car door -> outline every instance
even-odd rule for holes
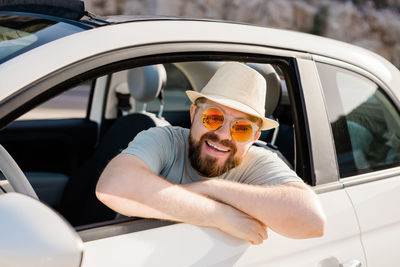
[[[29,103],[29,96],[24,93],[29,89],[30,93],[39,95],[53,88],[62,88],[62,84],[73,81],[101,76],[114,71],[149,64],[169,63],[175,60],[217,60],[252,61],[260,63],[281,62],[286,69],[291,101],[294,106],[292,112],[296,134],[296,171],[308,181],[317,191],[328,218],[328,226],[324,237],[307,240],[295,240],[286,238],[270,231],[269,239],[260,246],[254,246],[226,235],[219,230],[199,227],[185,224],[176,224],[147,220],[119,220],[75,228],[84,242],[84,256],[82,266],[145,266],[164,265],[185,266],[189,265],[202,266],[264,266],[268,264],[274,266],[336,266],[356,260],[366,265],[360,239],[360,232],[355,213],[347,194],[338,178],[338,172],[334,162],[334,149],[314,63],[307,53],[271,48],[258,38],[267,33],[256,27],[240,26],[236,27],[219,24],[193,22],[186,24],[182,22],[168,22],[136,22],[100,28],[59,40],[50,45],[31,51],[28,56],[33,62],[45,51],[51,56],[57,59],[50,65],[43,64],[33,73],[27,73],[22,79],[12,83],[6,78],[1,82],[12,84],[10,90],[16,92],[8,104],[0,107],[0,115],[7,119],[9,103]],[[16,59],[0,67],[0,75],[18,68],[19,63]],[[66,56],[59,53],[60,47],[76,47],[79,40],[80,49],[73,55]],[[243,44],[237,36],[246,36],[248,44]],[[225,34],[234,29],[235,34]],[[27,61],[28,68],[34,63]]]
[[[365,258],[360,239],[360,230],[352,204],[338,177],[334,154],[333,144],[328,121],[323,100],[323,96],[320,89],[314,62],[310,60],[298,59],[292,59],[298,67],[301,83],[295,84],[298,80],[289,81],[291,90],[300,90],[292,93],[294,98],[301,98],[305,100],[305,106],[297,106],[297,116],[301,117],[307,113],[308,131],[310,143],[300,139],[297,143],[298,157],[306,157],[311,147],[314,170],[307,169],[314,174],[303,173],[315,180],[317,192],[328,218],[328,225],[325,237],[307,240],[293,240],[270,231],[268,240],[261,245],[254,246],[227,236],[218,230],[183,224],[172,224],[147,220],[140,220],[129,223],[126,222],[93,229],[83,227],[79,232],[85,243],[85,254],[82,266],[106,266],[112,264],[120,266],[127,266],[133,263],[137,266],[150,266],[163,264],[170,262],[178,266],[216,266],[263,266],[267,264],[273,266],[338,266],[342,264],[366,264]],[[240,61],[244,59],[233,53],[226,53],[227,59]],[[268,58],[269,49],[264,55],[257,54],[256,59]],[[305,129],[298,118],[295,123],[296,127]],[[245,52],[245,47],[236,47],[236,52]],[[308,163],[297,161],[300,166]],[[293,100],[299,105],[301,99]],[[109,254],[104,258],[97,255]],[[245,57],[249,61],[250,53]],[[130,252],[134,246],[136,252]],[[190,59],[190,53],[185,56]],[[297,135],[301,135],[300,128]],[[208,59],[213,57],[208,55]]]
[[[342,183],[354,206],[361,230],[362,243],[366,253],[366,258],[369,266],[395,266],[399,264],[400,260],[397,250],[399,243],[398,238],[400,234],[400,213],[397,205],[400,201],[399,152],[400,120],[398,99],[385,85],[372,75],[364,72],[352,66],[342,64],[328,65],[325,58],[318,58],[318,70],[324,91],[336,148],[337,159]]]

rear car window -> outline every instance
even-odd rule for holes
[[[317,65],[323,87],[325,99],[335,144],[339,170],[340,174],[342,178],[400,165],[400,116],[398,111],[389,97],[380,86],[368,79],[354,72],[325,64],[318,63]]]
[[[0,64],[18,55],[49,42],[84,30],[83,28],[64,22],[55,21],[47,18],[37,17],[33,17],[25,15],[11,14],[0,14]]]

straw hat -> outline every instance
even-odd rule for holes
[[[195,103],[196,99],[202,97],[236,110],[262,119],[263,123],[260,129],[265,130],[271,129],[276,127],[279,125],[276,121],[266,118],[265,117],[266,82],[263,76],[253,69],[241,63],[231,62],[221,66],[201,91],[200,93],[195,91],[185,91],[192,103]]]

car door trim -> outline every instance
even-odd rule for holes
[[[115,236],[137,232],[151,229],[166,226],[177,223],[177,222],[157,220],[158,219],[132,218],[127,218],[117,219],[112,221],[97,223],[80,227],[76,227],[75,229],[83,242],[87,242]]]
[[[311,60],[303,59],[297,59],[297,64],[299,65],[301,84],[302,84],[306,111],[307,111],[307,118],[308,122],[313,163],[313,169],[315,173],[316,185],[327,184],[336,182],[339,180],[339,176],[335,150],[328,118],[325,106],[315,62]]]
[[[341,178],[341,181],[344,185],[344,187],[349,187],[358,185],[375,181],[391,178],[396,176],[400,176],[400,166],[398,167],[391,168],[389,169],[381,170],[353,176],[344,178]]]

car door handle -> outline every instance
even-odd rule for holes
[[[362,265],[360,261],[356,260],[352,260],[350,261],[349,261],[345,263],[340,264],[340,267],[361,267]]]

